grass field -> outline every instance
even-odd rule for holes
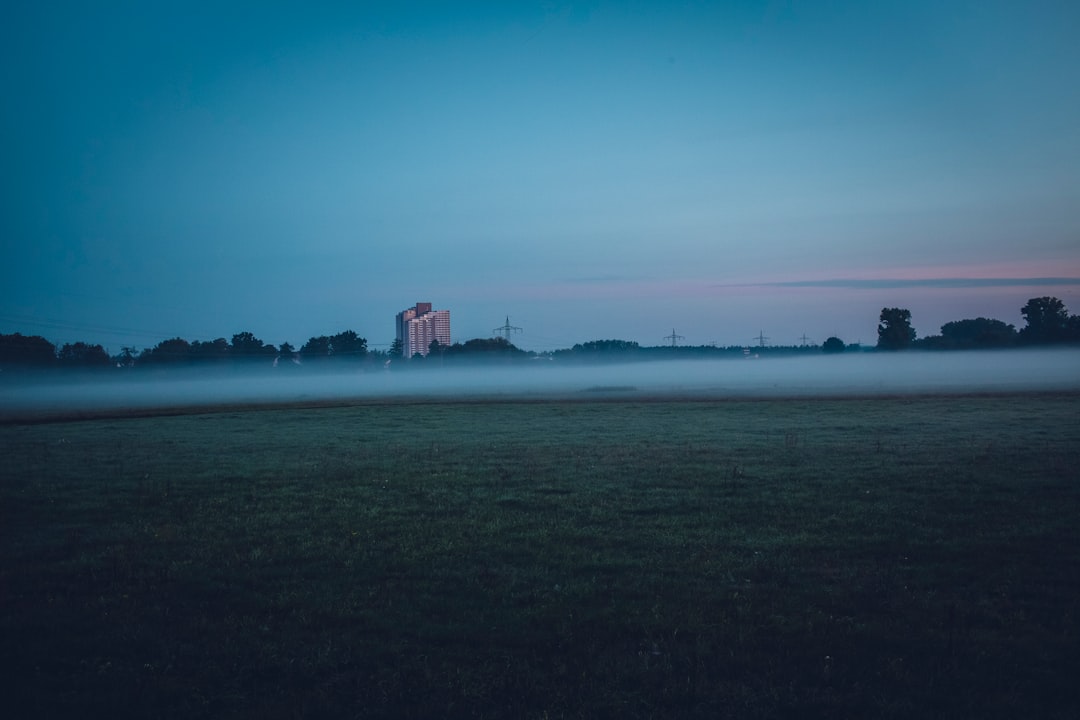
[[[1026,395],[784,400],[377,403],[0,426],[0,712],[4,717],[275,718],[318,717],[887,717],[1074,718],[1080,708],[1080,395]]]

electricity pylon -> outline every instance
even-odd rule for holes
[[[493,333],[497,335],[502,335],[509,344],[510,338],[513,332],[521,332],[522,328],[510,325],[508,315],[504,325],[493,329]]]

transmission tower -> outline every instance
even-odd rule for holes
[[[763,335],[763,331],[759,331],[759,335],[753,338],[759,341],[759,346],[763,348],[766,346],[766,342],[771,338]]]
[[[665,340],[671,340],[671,344],[673,348],[677,347],[677,341],[681,339],[685,339],[685,336],[677,335],[674,328],[673,329],[672,334],[664,337]]]
[[[493,329],[493,333],[497,335],[502,335],[509,344],[510,338],[513,332],[521,332],[522,328],[510,325],[508,315],[504,325]]]
[[[803,347],[806,347],[810,338],[804,334],[800,337],[800,339]]]

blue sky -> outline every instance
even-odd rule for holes
[[[1053,294],[1080,313],[1080,5],[1068,2],[908,2],[560,3],[556,2],[418,3],[63,3],[7,8],[0,23],[0,151],[4,160],[0,332],[39,333],[56,342],[85,341],[145,347],[172,336],[207,340],[247,330],[276,345],[353,328],[377,347],[393,340],[393,314],[421,300],[451,311],[454,340],[486,336],[509,315],[521,347],[546,350],[604,337],[658,344],[674,329],[689,343],[749,344],[761,330],[779,345],[830,336],[872,344],[881,307],[908,307],[920,336],[951,320],[987,315],[1022,326],[1019,310],[1027,298]]]

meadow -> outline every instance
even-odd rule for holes
[[[493,401],[366,400],[347,405],[234,408],[0,424],[0,711],[5,717],[272,718],[919,717],[1074,718],[1080,709],[1080,394],[1063,392],[824,398],[681,399],[596,397]]]

